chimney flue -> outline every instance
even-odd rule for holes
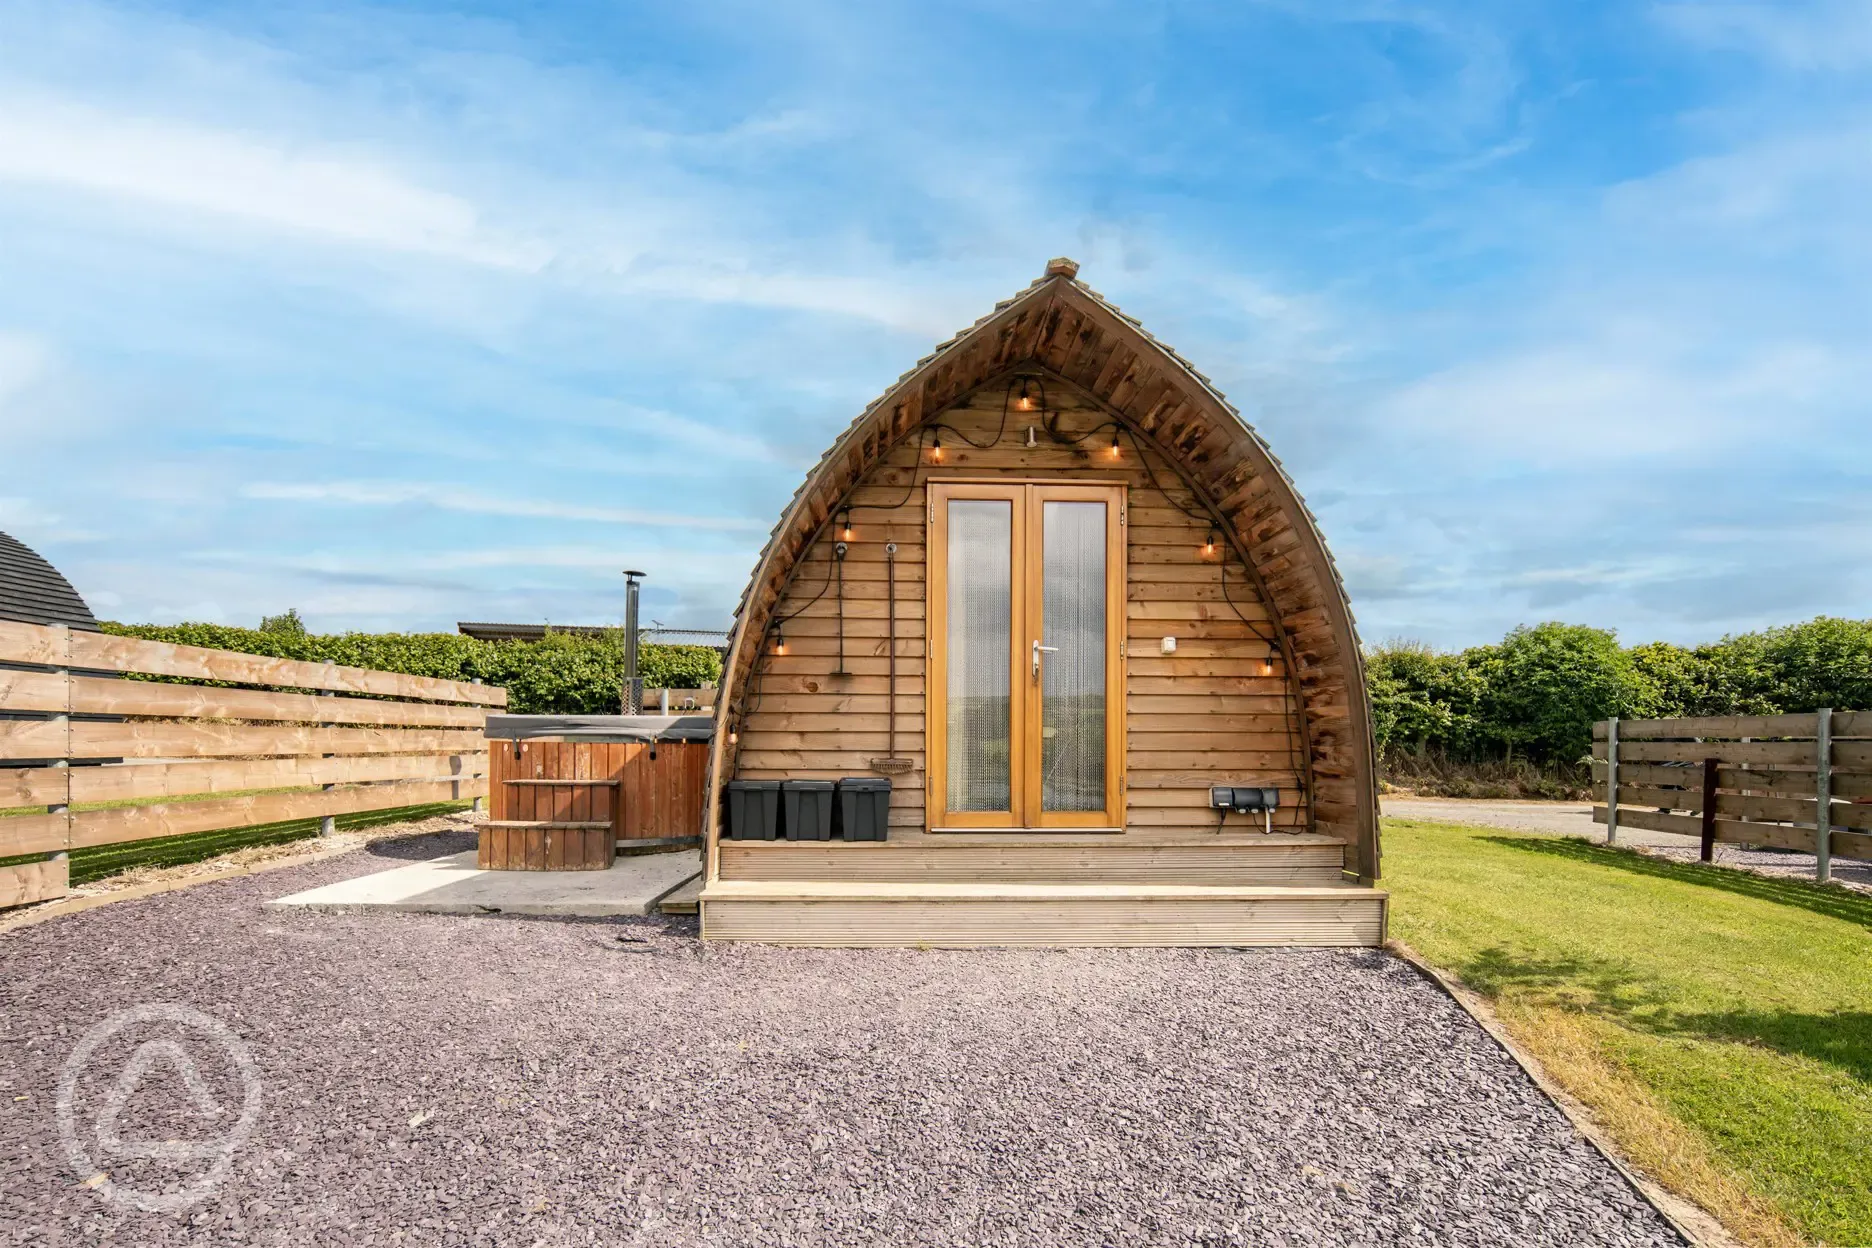
[[[624,573],[627,579],[624,629],[625,635],[624,669],[622,689],[622,713],[629,715],[642,714],[642,684],[639,665],[639,616],[640,580],[646,573],[627,569]]]

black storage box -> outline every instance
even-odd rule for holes
[[[729,823],[728,834],[731,839],[774,839],[778,836],[781,783],[777,781],[732,780],[725,785],[728,802]]]
[[[887,836],[891,783],[889,777],[847,777],[838,781],[839,821],[843,838],[849,841],[884,841]]]
[[[834,783],[826,780],[788,780],[781,783],[784,811],[784,837],[793,840],[827,840],[831,839]]]

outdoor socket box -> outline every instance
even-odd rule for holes
[[[1177,640],[1175,636],[1165,636],[1161,638],[1160,647],[1161,654],[1167,655],[1175,654],[1177,647]]]
[[[725,786],[729,810],[729,838],[774,840],[778,834],[780,795],[780,781],[733,780]]]
[[[1240,786],[1212,786],[1211,791],[1211,808],[1243,814],[1268,812],[1278,808],[1278,789]]]
[[[1218,810],[1225,820],[1227,813],[1246,814],[1261,813],[1264,817],[1264,830],[1271,831],[1272,812],[1278,808],[1279,792],[1277,788],[1237,786],[1211,786],[1211,807]]]
[[[784,813],[784,836],[792,840],[830,840],[835,785],[830,780],[788,780],[781,784]]]

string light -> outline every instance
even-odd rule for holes
[[[774,652],[777,656],[786,654],[786,645],[784,635],[779,626],[776,626],[774,630],[775,645]]]
[[[1109,452],[1111,458],[1116,459],[1120,457],[1120,444],[1118,431],[1114,430]]]
[[[1261,675],[1265,677],[1273,676],[1274,672],[1273,654],[1271,650],[1263,657]]]
[[[849,507],[842,507],[839,513],[839,526],[843,540],[848,541],[853,540],[853,532]]]
[[[931,457],[934,462],[941,462],[943,455],[940,433],[940,429],[937,429],[934,434],[931,453]]]
[[[1020,390],[1014,405],[1017,411],[1027,412],[1034,410],[1035,404],[1029,390],[1029,380],[1023,377],[1020,382]]]
[[[1204,550],[1204,555],[1213,555],[1216,549],[1217,535],[1216,531],[1212,527],[1208,534]]]

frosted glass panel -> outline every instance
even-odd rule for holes
[[[1106,805],[1106,505],[1098,502],[1044,502],[1043,507],[1044,644],[1058,649],[1044,657],[1041,729],[1042,808],[1047,811],[1102,811]]]
[[[947,749],[946,806],[957,813],[1011,811],[1011,650],[1013,502],[1007,500],[952,500],[948,506],[947,619],[948,653],[946,716]]]

